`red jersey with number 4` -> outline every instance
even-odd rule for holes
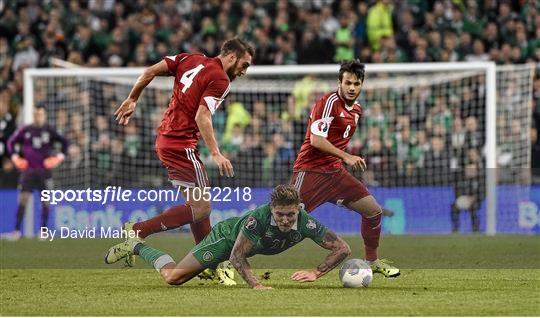
[[[317,149],[310,144],[310,135],[312,134],[324,137],[334,146],[344,151],[353,135],[357,127],[358,121],[362,114],[362,110],[360,105],[356,103],[349,107],[345,103],[339,96],[337,92],[333,92],[323,96],[317,101],[312,110],[304,142],[294,164],[294,171],[316,171],[331,172],[336,171],[342,167],[342,160],[330,154]]]
[[[207,106],[212,115],[229,92],[230,82],[219,58],[210,58],[200,54],[191,54],[183,53],[175,56],[166,56],[165,59],[171,76],[175,77],[172,96],[167,110],[160,125],[157,129],[162,138],[158,138],[158,143],[170,142],[179,147],[188,148],[196,148],[200,135],[195,119],[196,114],[200,105]]]

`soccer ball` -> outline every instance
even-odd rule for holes
[[[343,287],[351,288],[366,287],[370,284],[373,278],[373,274],[370,266],[364,260],[356,259],[350,259],[344,263],[342,267],[339,272],[340,279],[342,283]]]

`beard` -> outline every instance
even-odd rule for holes
[[[226,72],[228,76],[230,81],[232,82],[238,76],[235,73],[236,68],[237,70],[238,62],[238,58],[236,61]]]
[[[353,104],[357,99],[360,94],[360,92],[357,94],[356,94],[354,98],[350,99],[348,93],[345,91],[340,87],[340,94],[343,99],[348,104]]]

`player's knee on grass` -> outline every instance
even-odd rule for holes
[[[172,285],[180,285],[186,282],[187,280],[185,276],[181,271],[172,269],[162,269],[161,272],[162,277],[163,277],[167,284]]]

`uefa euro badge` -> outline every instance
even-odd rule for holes
[[[326,133],[328,131],[328,127],[327,123],[323,122],[325,121],[320,121],[322,122],[319,122],[318,126],[318,130],[324,133]]]
[[[306,225],[307,228],[311,230],[315,229],[316,227],[316,223],[311,219],[309,219]]]

